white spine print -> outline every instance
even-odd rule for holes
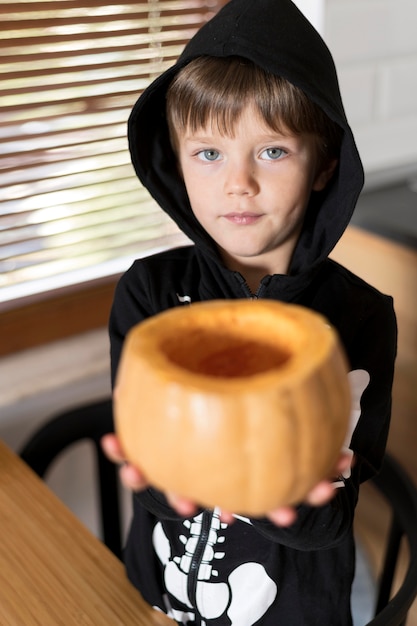
[[[222,524],[219,517],[219,512],[215,510],[212,520],[197,576],[196,595],[196,609],[206,619],[215,619],[227,612],[231,626],[252,626],[266,611],[275,598],[277,589],[276,584],[270,579],[262,565],[255,563],[245,563],[237,567],[229,576],[227,582],[217,582],[218,571],[213,564],[223,559],[227,553],[223,550],[216,550],[218,546],[225,547],[225,538],[221,531],[227,529],[227,524]],[[193,607],[188,596],[187,579],[193,557],[201,535],[203,516],[202,513],[191,521],[186,520],[183,525],[189,532],[178,537],[184,546],[184,553],[180,555],[171,555],[171,547],[159,522],[154,529],[154,545],[159,558],[165,567],[164,578],[167,591],[191,610],[183,614],[184,623],[188,621]],[[180,621],[180,611],[171,611],[171,616]]]

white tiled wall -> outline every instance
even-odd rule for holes
[[[322,34],[333,54],[338,71],[342,93],[348,117],[353,128],[369,181],[375,181],[400,178],[403,172],[417,172],[417,2],[413,0],[318,0],[325,3]]]

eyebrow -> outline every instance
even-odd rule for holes
[[[296,135],[289,134],[285,134],[273,131],[271,134],[263,134],[259,135],[259,141],[264,142],[272,142],[295,138]],[[201,143],[212,142],[214,135],[208,133],[206,134],[184,134],[182,138],[185,141],[190,142]],[[235,137],[232,135],[219,135],[228,139],[232,139]]]
[[[210,135],[204,136],[206,135],[184,135],[182,139],[185,141],[189,142],[193,142],[197,143],[198,142],[208,142],[212,140],[212,136]]]

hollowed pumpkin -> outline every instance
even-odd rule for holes
[[[218,506],[232,512],[255,516],[264,514],[278,506],[299,503],[317,482],[330,474],[338,457],[346,433],[350,407],[350,396],[345,358],[335,332],[323,317],[302,307],[265,300],[232,300],[199,303],[166,311],[135,326],[127,336],[118,374],[115,398],[116,428],[128,460],[140,467],[153,486],[188,498],[206,507]]]

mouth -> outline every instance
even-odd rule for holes
[[[255,223],[263,216],[259,213],[247,212],[231,212],[223,216],[226,220],[234,224],[241,225],[250,225]]]

